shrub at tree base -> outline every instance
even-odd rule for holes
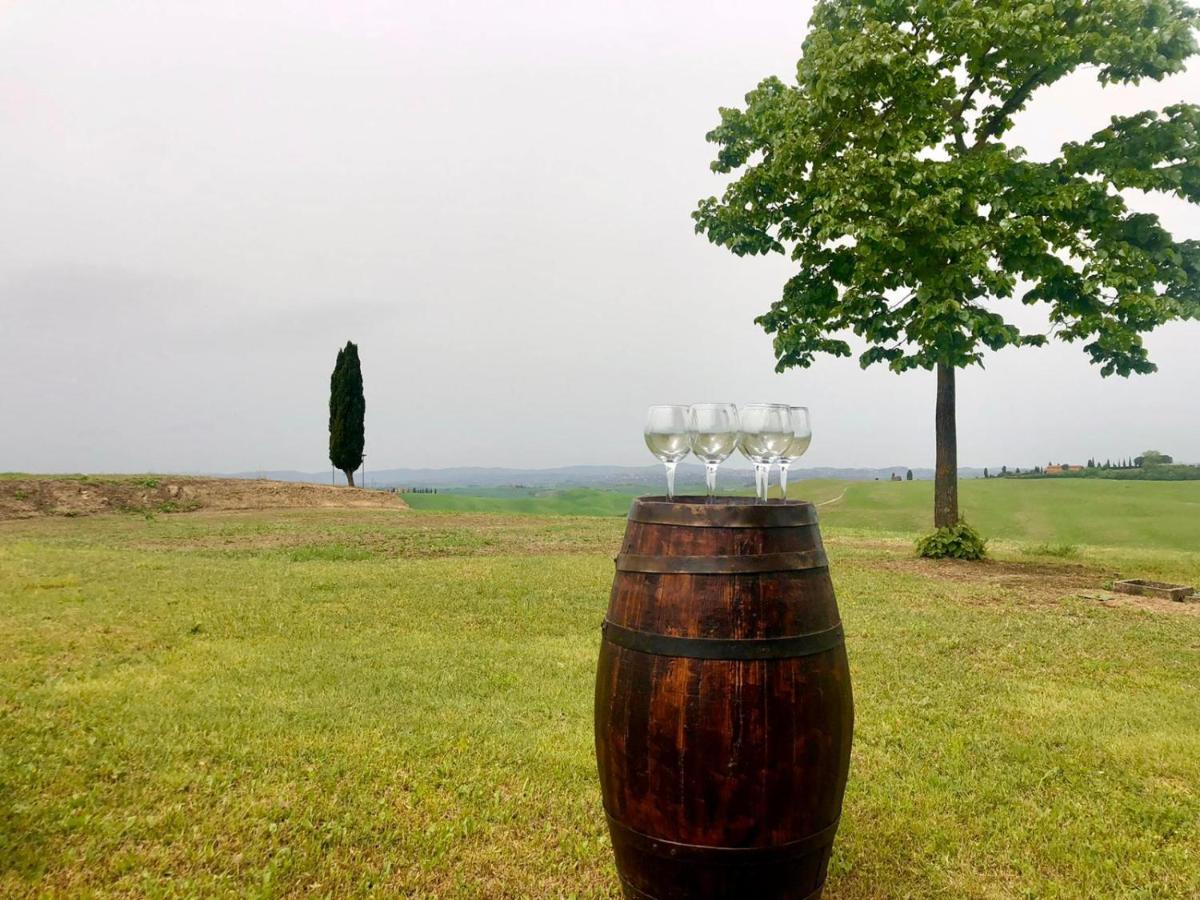
[[[941,528],[919,539],[916,544],[917,555],[924,558],[939,559],[948,558],[964,560],[978,560],[984,558],[986,551],[986,540],[970,526],[964,522]]]

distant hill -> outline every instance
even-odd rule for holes
[[[370,487],[422,487],[455,488],[516,486],[541,487],[610,487],[628,485],[658,486],[663,481],[663,469],[659,464],[638,467],[593,465],[540,469],[465,467],[437,469],[413,469],[397,468],[366,471],[367,482]],[[839,479],[857,481],[889,480],[893,472],[903,478],[908,469],[905,465],[880,468],[803,468],[789,472],[789,480],[822,479]],[[266,471],[234,473],[228,477],[255,478],[323,484],[330,484],[330,472]],[[723,466],[720,471],[721,485],[753,487],[753,473],[751,469]],[[677,471],[678,487],[704,485],[703,466],[683,464]],[[934,472],[930,468],[913,468],[914,479],[932,480]],[[961,478],[982,477],[982,469],[965,468],[958,470]]]

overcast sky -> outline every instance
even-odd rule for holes
[[[368,466],[649,464],[640,429],[647,404],[709,400],[793,402],[813,408],[815,436],[807,465],[932,465],[934,376],[859,369],[854,360],[824,360],[809,370],[775,375],[769,339],[751,321],[775,299],[789,270],[785,259],[739,259],[694,234],[689,216],[699,198],[721,191],[704,138],[718,114],[768,74],[791,78],[812,4],[755,0],[380,2],[24,1],[0,7],[0,471],[225,471],[326,466],[328,379],[339,345],[352,338],[361,346],[366,393]],[[1001,352],[959,378],[960,463],[997,466],[1132,455],[1151,446],[1200,462],[1200,322],[1166,326],[1148,339],[1158,375],[1102,379],[1077,345]],[[1038,96],[1013,135],[1037,159],[1102,127],[1111,115],[1200,97],[1195,72],[1137,88],[1100,88],[1084,73]],[[1200,238],[1200,212],[1178,200],[1135,203],[1160,214],[1178,237]]]

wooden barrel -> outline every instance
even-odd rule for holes
[[[630,513],[603,631],[595,694],[595,739],[603,800],[623,891],[628,898],[818,898],[822,891],[848,773],[853,714],[851,687],[842,629],[813,505],[802,501],[757,503],[750,497],[636,499]]]

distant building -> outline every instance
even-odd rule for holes
[[[1085,471],[1085,467],[1081,465],[1061,464],[1053,464],[1045,466],[1043,473],[1050,476],[1076,472],[1081,472]]]

